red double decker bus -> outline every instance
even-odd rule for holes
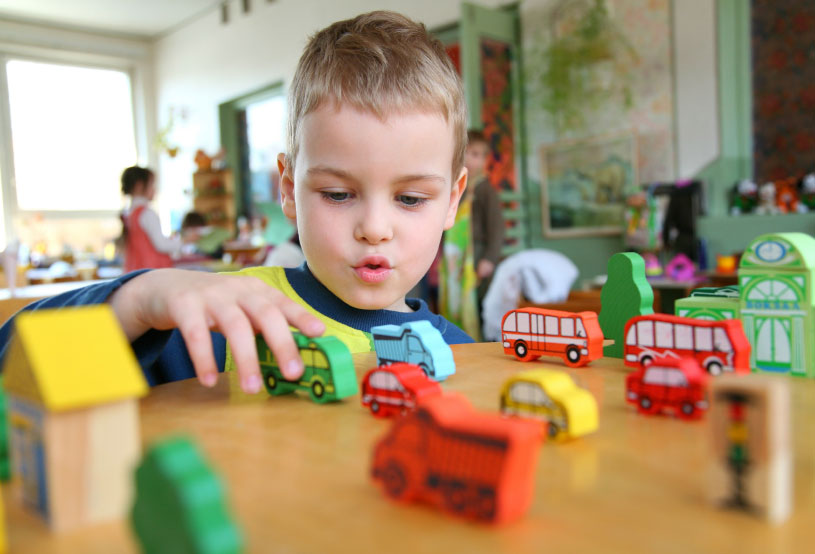
[[[632,318],[625,326],[624,364],[635,367],[647,365],[658,359],[669,357],[677,358],[694,357],[710,375],[718,375],[725,371],[745,373],[750,372],[750,357],[751,347],[745,334],[740,320],[735,319],[719,321],[710,321],[664,314],[652,314]]]

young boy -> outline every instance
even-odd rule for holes
[[[466,113],[460,81],[440,42],[430,37],[423,26],[391,12],[375,12],[334,24],[313,36],[303,53],[290,88],[286,154],[278,157],[284,213],[296,224],[307,263],[297,269],[253,268],[233,274],[211,274],[170,269],[133,273],[116,280],[42,301],[36,308],[108,302],[114,310],[151,384],[196,376],[205,386],[214,386],[219,368],[235,365],[244,392],[259,392],[262,387],[254,335],[260,331],[279,362],[284,375],[291,380],[302,374],[303,364],[289,330],[290,324],[310,336],[327,334],[339,336],[353,352],[372,349],[366,333],[372,326],[428,318],[449,343],[472,342],[465,333],[429,311],[423,302],[404,298],[432,263],[443,230],[451,226],[468,177],[462,163],[466,139]],[[3,355],[10,333],[9,323],[0,330]]]

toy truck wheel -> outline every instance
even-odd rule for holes
[[[380,410],[380,406],[378,402],[376,401],[372,401],[370,405],[370,411],[374,414],[378,414]]]
[[[559,429],[557,425],[549,421],[546,425],[546,431],[550,439],[552,439],[556,438],[559,432]]]
[[[694,418],[695,407],[693,403],[689,402],[686,402],[681,405],[680,409],[681,415],[685,418]]]
[[[640,411],[648,413],[653,411],[653,403],[651,399],[646,396],[641,396],[639,402]]]
[[[566,364],[571,367],[576,367],[584,364],[580,363],[581,358],[579,348],[575,346],[569,346],[566,351]]]
[[[324,401],[325,391],[325,387],[321,380],[315,380],[312,384],[310,389],[310,393],[312,398],[315,402],[320,402]]]
[[[528,347],[526,343],[522,341],[517,341],[514,346],[515,357],[521,361],[527,362],[536,360],[540,356],[536,356],[529,353]]]
[[[423,362],[419,364],[419,366],[425,374],[427,377],[432,379],[434,377],[431,374],[430,370],[426,363]]]
[[[489,521],[495,519],[496,503],[495,494],[494,490],[488,490],[484,489],[479,491],[475,506],[475,514],[477,518],[485,521]]]
[[[385,492],[388,496],[394,499],[404,501],[413,499],[416,495],[417,489],[411,478],[408,465],[397,459],[390,459],[385,464],[383,469],[380,473]]]
[[[451,511],[455,513],[462,513],[467,507],[467,489],[463,482],[454,481],[447,484],[444,488],[444,498],[445,506]]]
[[[266,389],[269,394],[274,396],[286,394],[288,392],[290,392],[284,385],[279,378],[274,373],[270,371],[264,375],[264,385]]]
[[[712,361],[707,364],[706,369],[708,373],[713,376],[720,376],[723,372],[722,364],[716,361]]]
[[[644,367],[649,365],[653,362],[653,358],[651,356],[645,355],[647,356],[643,356],[640,360],[641,365]]]

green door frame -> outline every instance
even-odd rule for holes
[[[266,99],[284,94],[283,81],[278,81],[251,92],[223,103],[219,105],[219,119],[221,144],[226,153],[225,159],[227,167],[231,169],[236,190],[235,199],[236,214],[243,215],[246,207],[248,191],[244,185],[243,178],[243,169],[240,162],[240,130],[238,126],[238,117],[249,105]]]

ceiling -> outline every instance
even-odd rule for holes
[[[169,31],[217,8],[224,0],[22,0],[0,0],[0,19],[13,20],[46,24],[60,27],[112,34],[145,37],[154,37]],[[239,9],[237,4],[233,9]]]

